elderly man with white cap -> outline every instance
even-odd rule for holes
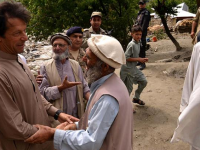
[[[93,35],[88,41],[88,46],[84,60],[87,65],[87,76],[89,84],[91,84],[91,94],[87,106],[86,111],[80,121],[74,124],[70,124],[64,123],[60,125],[55,129],[47,127],[40,125],[36,125],[39,129],[38,133],[37,133],[28,139],[27,142],[32,143],[40,143],[46,140],[50,139],[54,139],[54,148],[58,150],[114,150],[132,150],[133,134],[133,114],[132,105],[130,101],[129,96],[127,89],[123,83],[120,79],[114,72],[116,68],[120,68],[121,65],[125,63],[125,56],[121,45],[115,38],[104,35]]]

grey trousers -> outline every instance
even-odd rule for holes
[[[135,78],[127,77],[126,77],[124,81],[123,81],[126,86],[128,90],[129,94],[130,95],[133,89],[133,84],[138,84],[138,88],[135,90],[135,94],[134,98],[139,99],[140,97],[140,95],[143,90],[146,86],[147,85],[147,81],[146,78],[144,78],[140,80],[136,81],[136,80],[133,79]]]

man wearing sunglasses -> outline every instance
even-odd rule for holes
[[[140,9],[138,14],[137,17],[135,24],[136,25],[137,25],[141,26],[142,30],[141,45],[139,57],[144,58],[146,57],[146,43],[147,29],[149,25],[150,19],[151,21],[150,13],[146,8],[146,1],[144,0],[140,0],[139,3],[139,9]],[[140,67],[139,69],[142,70],[145,68],[146,68],[146,64],[145,63],[141,63],[140,65],[139,63]]]
[[[39,87],[40,89],[40,93],[50,102],[59,109],[67,113],[80,118],[84,112],[84,104],[85,104],[83,100],[84,97],[87,101],[88,100],[90,93],[90,91],[87,82],[85,81],[83,73],[81,68],[77,61],[71,59],[67,59],[69,58],[69,46],[71,46],[71,42],[70,38],[66,35],[62,34],[56,34],[52,36],[51,35],[50,41],[52,45],[53,53],[53,59],[50,60],[43,65],[41,67],[40,72],[43,76],[42,82],[41,83]],[[51,119],[50,119],[52,127],[58,126],[59,122],[58,121]]]

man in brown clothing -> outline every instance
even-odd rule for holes
[[[78,123],[67,125],[67,123],[64,123],[59,126],[61,130],[52,129],[47,131],[45,126],[37,125],[40,129],[37,133],[28,139],[27,142],[34,143],[39,143],[44,141],[50,138],[54,138],[54,148],[58,150],[64,149],[69,150],[132,150],[133,134],[133,114],[132,105],[130,101],[129,96],[127,89],[119,77],[114,73],[115,69],[120,68],[121,65],[125,63],[125,57],[124,52],[120,43],[115,38],[104,35],[93,35],[88,41],[88,46],[84,60],[87,65],[87,73],[88,83],[91,84],[91,95],[88,102],[85,114],[82,117]]]
[[[96,11],[92,13],[91,16],[90,21],[91,27],[89,28],[84,29],[83,36],[83,41],[82,48],[86,49],[88,47],[87,40],[90,38],[92,34],[98,34],[107,35],[107,32],[101,28],[102,20],[102,13],[100,12],[96,12]]]
[[[3,150],[54,150],[52,141],[49,141],[42,144],[28,144],[23,141],[28,138],[37,132],[38,128],[33,124],[42,124],[48,126],[50,125],[48,118],[49,115],[53,117],[61,122],[67,121],[72,123],[72,121],[76,121],[77,119],[69,115],[62,113],[56,108],[49,103],[41,96],[36,82],[34,77],[28,67],[18,56],[18,54],[23,52],[24,48],[25,42],[28,39],[26,33],[26,27],[28,22],[30,18],[30,14],[20,3],[12,2],[2,2],[0,5],[0,112],[1,116],[0,131],[0,136],[1,146]]]

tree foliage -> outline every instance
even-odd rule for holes
[[[38,39],[46,38],[53,33],[57,32],[61,32],[65,29],[67,29],[72,26],[81,26],[84,28],[90,28],[90,16],[93,11],[101,11],[103,15],[102,22],[102,28],[108,31],[109,30],[113,29],[112,36],[116,37],[120,41],[124,47],[128,44],[129,38],[127,35],[128,31],[127,27],[131,27],[133,23],[132,18],[136,16],[138,9],[138,1],[128,0],[85,0],[83,1],[77,0],[23,0],[17,0],[23,3],[32,14],[32,18],[29,24],[27,31],[29,35],[34,35]]]
[[[176,40],[172,35],[169,30],[167,23],[167,21],[166,21],[169,14],[174,15],[177,13],[177,9],[175,9],[178,3],[177,1],[173,0],[152,0],[150,5],[151,5],[152,8],[154,8],[155,12],[160,16],[162,23],[165,29],[166,33],[171,40],[174,44],[176,46],[176,50],[178,51],[182,49],[181,48],[179,44]]]

